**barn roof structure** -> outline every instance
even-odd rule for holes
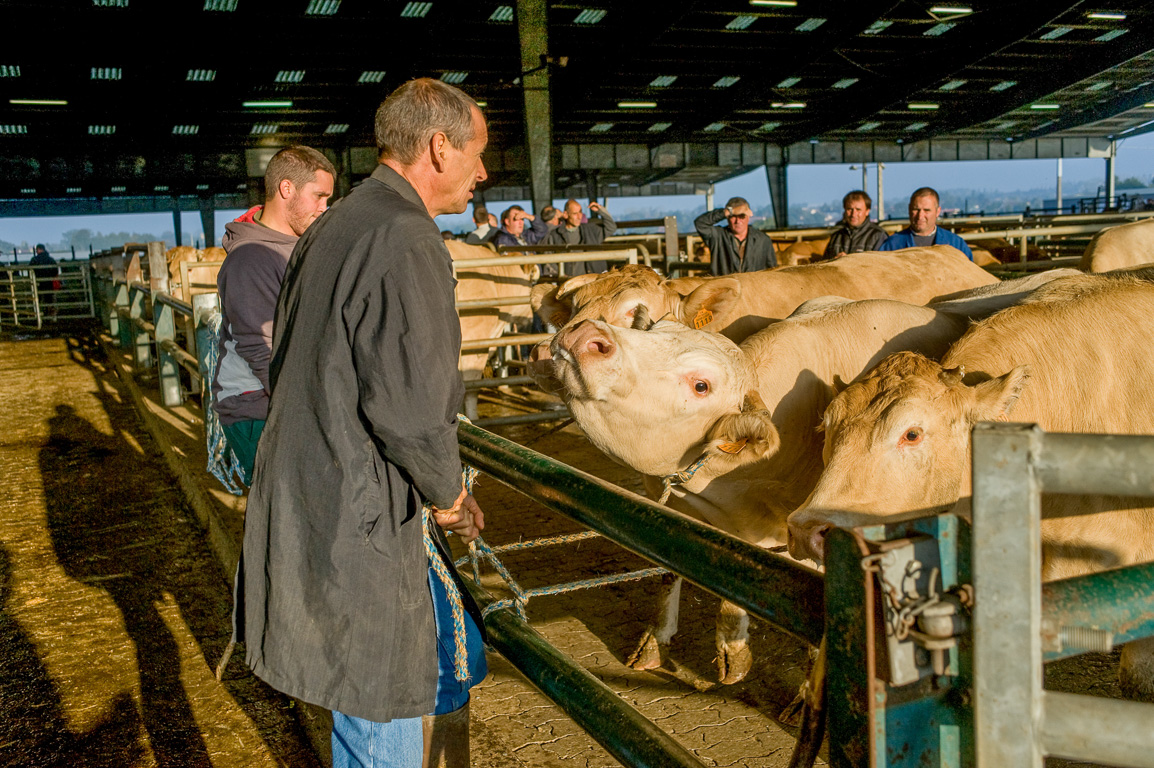
[[[682,192],[765,165],[780,187],[788,163],[1111,156],[1115,139],[1154,129],[1154,7],[1140,0],[976,0],[960,3],[907,0],[751,0],[586,3],[567,0],[164,0],[0,0],[0,20],[25,43],[0,54],[0,188],[4,216],[241,204],[255,195],[267,158],[280,147],[301,143],[325,149],[336,159],[344,189],[373,170],[376,159],[371,122],[381,98],[410,77],[431,76],[456,84],[482,103],[491,128],[486,198],[520,199],[594,193],[639,194]]]

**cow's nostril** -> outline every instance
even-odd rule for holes
[[[612,352],[614,348],[612,343],[605,339],[595,338],[588,341],[587,346],[588,350],[593,353],[604,356],[609,356]]]
[[[825,546],[828,535],[834,526],[829,523],[824,523],[814,528],[811,533],[811,550],[819,557],[824,558],[825,554]]]

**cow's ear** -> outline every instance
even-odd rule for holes
[[[567,296],[579,288],[597,279],[599,275],[595,273],[589,273],[576,276],[570,278],[560,285],[557,296],[562,299]]]
[[[780,436],[757,392],[751,391],[746,396],[742,412],[724,415],[711,427],[706,439],[705,453],[715,459],[726,458],[740,462],[761,458],[775,453],[780,445]]]
[[[988,380],[975,386],[977,420],[1006,420],[1017,401],[1031,374],[1029,366],[1023,365],[1015,368],[1003,376]]]
[[[543,322],[558,328],[562,327],[572,317],[572,306],[570,301],[558,299],[558,286],[550,284],[543,283],[533,286],[530,295],[530,304],[532,309]]]
[[[680,315],[682,323],[693,328],[715,332],[728,325],[734,318],[741,290],[740,282],[732,278],[718,278],[703,283],[681,300]]]

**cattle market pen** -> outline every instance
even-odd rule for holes
[[[1046,434],[1020,425],[979,426],[974,435],[974,530],[950,514],[891,526],[836,531],[830,536],[826,577],[475,426],[463,423],[459,434],[463,459],[486,475],[812,644],[829,636],[826,690],[831,766],[1040,766],[1044,754],[1154,767],[1154,706],[1044,692],[1041,688],[1041,661],[1154,635],[1154,608],[1149,588],[1154,566],[1142,565],[1043,585],[1039,584],[1038,495],[1043,491],[1154,496],[1154,438]],[[139,254],[107,256],[92,263],[100,318],[116,345],[131,350],[139,372],[155,371],[166,406],[185,399],[182,367],[199,381],[206,320],[213,304],[211,294],[188,303],[167,295],[159,265],[164,255],[152,246],[149,284],[145,284]],[[490,609],[485,618],[492,645],[621,762],[633,766],[699,766],[700,760],[575,663],[553,648],[510,607]],[[887,634],[896,616],[914,620],[907,635]],[[197,330],[182,341],[177,316],[193,318]]]

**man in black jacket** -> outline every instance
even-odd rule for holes
[[[450,734],[444,755],[431,755],[429,765],[468,765],[468,690],[485,676],[479,612],[465,593],[467,658],[455,656],[446,582],[430,574],[447,557],[438,525],[472,541],[483,526],[482,512],[463,486],[456,430],[464,389],[458,367],[461,333],[455,309],[452,261],[433,217],[465,210],[475,185],[487,178],[481,156],[488,134],[480,109],[466,94],[437,80],[423,78],[403,84],[378,108],[375,131],[382,158],[374,173],[309,228],[292,252],[277,306],[270,370],[271,396],[268,418],[258,449],[246,515],[237,632],[246,642],[248,665],[277,690],[333,711],[333,767],[375,765],[418,768],[422,762],[422,733]],[[423,725],[422,716],[437,714],[441,720]]]
[[[612,236],[616,230],[616,224],[609,212],[594,200],[590,200],[589,206],[590,218],[586,222],[581,205],[576,199],[568,199],[559,226],[550,231],[542,242],[549,245],[592,245],[604,243],[606,237]],[[601,273],[608,269],[607,263],[604,259],[581,262],[572,262],[565,265],[565,274],[569,276]]]
[[[695,219],[695,228],[711,252],[711,273],[716,276],[742,272],[751,272],[772,268],[778,266],[772,240],[761,231],[750,226],[752,212],[747,200],[735,196],[728,201],[725,208],[706,212]],[[723,221],[728,221],[728,227],[714,226]]]
[[[810,261],[830,260],[852,253],[878,250],[888,235],[882,228],[869,219],[873,201],[865,191],[855,190],[847,194],[843,199],[843,218],[841,226],[834,231],[821,259],[814,259]]]

